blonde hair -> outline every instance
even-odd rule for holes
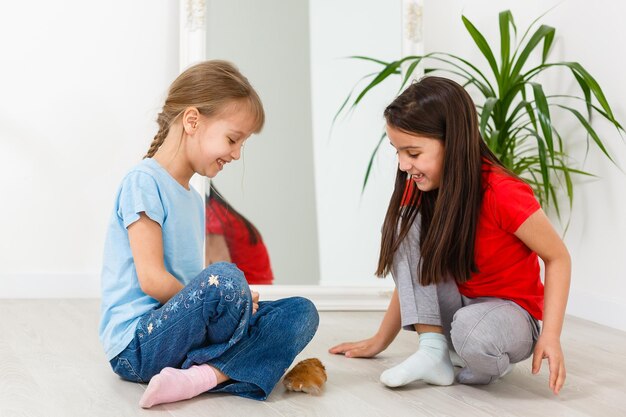
[[[154,156],[168,134],[171,126],[184,112],[188,107],[195,107],[203,115],[209,117],[214,116],[225,110],[229,105],[240,103],[246,104],[254,120],[253,132],[258,133],[264,125],[265,115],[262,103],[259,96],[247,80],[232,63],[221,60],[211,60],[199,63],[187,69],[176,78],[169,88],[168,96],[162,109],[157,118],[159,129],[152,142],[149,149],[144,158],[149,158]]]

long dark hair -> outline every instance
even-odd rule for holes
[[[217,203],[225,208],[229,212],[237,218],[242,221],[248,231],[249,239],[250,244],[254,245],[263,240],[257,228],[246,218],[231,206],[223,197],[217,190],[211,181],[209,193],[206,196],[206,203],[208,208],[212,199]],[[228,227],[230,226],[222,223],[222,227]],[[220,223],[224,220],[219,219]]]
[[[487,146],[480,135],[475,105],[466,90],[455,82],[446,78],[427,76],[410,86],[385,109],[384,116],[389,126],[407,133],[441,140],[444,146],[444,158],[440,188],[426,192],[420,191],[404,172],[398,168],[394,189],[383,225],[380,255],[376,275],[382,277],[391,272],[394,254],[407,234],[418,213],[421,215],[420,240],[421,259],[418,267],[419,284],[424,285],[438,283],[450,276],[460,283],[466,282],[477,269],[474,259],[476,229],[482,198],[482,163],[486,162],[506,170]]]

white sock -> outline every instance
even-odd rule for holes
[[[396,387],[404,385],[417,380],[422,380],[430,384],[443,386],[452,384],[454,380],[454,373],[453,366],[450,359],[447,341],[444,335],[437,333],[424,333],[420,335],[418,351],[398,365],[383,372],[380,377],[380,381],[385,385],[389,387]]]

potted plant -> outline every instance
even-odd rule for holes
[[[445,73],[457,78],[465,87],[474,89],[483,97],[476,103],[482,137],[506,167],[527,181],[532,187],[542,205],[553,207],[560,218],[557,190],[564,188],[571,208],[573,197],[572,174],[593,175],[587,172],[574,168],[564,146],[564,139],[552,119],[551,109],[558,108],[570,113],[585,130],[587,143],[594,143],[609,160],[614,161],[591,123],[592,115],[598,114],[610,122],[622,137],[623,128],[616,118],[599,84],[583,66],[576,62],[549,62],[548,58],[555,35],[555,28],[545,25],[536,28],[539,18],[532,22],[518,42],[516,26],[511,11],[499,12],[500,54],[498,62],[491,46],[479,30],[463,15],[462,22],[487,63],[491,73],[485,74],[478,67],[462,57],[443,52],[434,52],[419,56],[408,56],[392,62],[386,62],[371,57],[355,56],[350,58],[373,62],[383,68],[363,78],[372,80],[358,93],[350,93],[337,112],[335,119],[346,110],[355,108],[371,89],[392,76],[403,76],[400,91],[404,88],[420,64],[429,63],[423,73]],[[558,94],[546,94],[545,89],[536,79],[539,74],[554,67],[565,67],[581,89],[582,96]],[[372,154],[366,171],[363,187],[367,184],[374,156],[386,135],[382,134]],[[530,66],[529,58],[541,48],[541,64]],[[572,106],[571,102],[585,105],[583,112]],[[401,68],[407,68],[403,75]]]

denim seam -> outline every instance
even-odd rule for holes
[[[138,382],[144,383],[143,379],[141,378],[130,363],[129,359],[118,357],[118,361],[129,371],[140,381]]]
[[[147,340],[144,339],[143,344],[141,339],[139,339],[139,343],[138,344],[139,346],[137,350],[141,350],[143,347],[147,347],[150,346],[150,343],[153,343],[159,340],[165,334],[162,332],[154,337]],[[170,322],[167,326],[176,326],[179,322],[184,321],[185,317],[181,317],[175,321]],[[203,309],[203,304],[199,304],[195,309],[190,309],[188,313],[192,313],[199,309]],[[148,333],[145,331],[144,329],[144,333]]]
[[[219,370],[228,375],[228,372],[224,372],[223,370],[227,368],[229,366],[230,362],[236,359],[243,351],[240,351],[227,362],[223,364],[222,369]],[[255,341],[259,338],[260,334],[261,333],[257,334],[254,340],[251,340],[251,342]],[[271,326],[271,322],[266,324],[267,328]],[[275,309],[278,311],[283,311],[283,309],[277,308]],[[272,322],[276,320],[272,317]],[[218,359],[220,358],[215,358]]]

